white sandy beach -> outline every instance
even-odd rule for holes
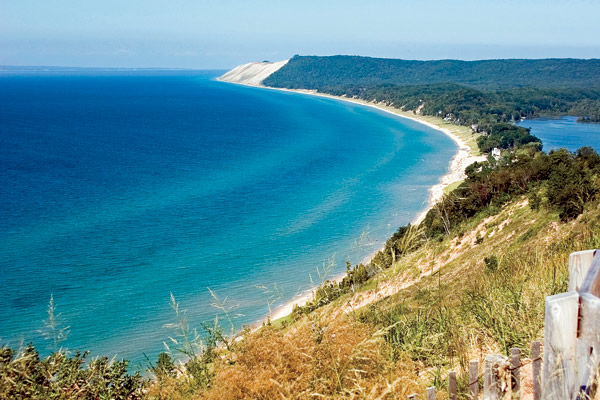
[[[286,64],[288,60],[275,63],[250,63],[237,67],[217,79],[221,81],[273,90],[292,92],[335,99],[374,108],[399,117],[412,120],[442,132],[452,139],[458,146],[457,152],[451,160],[448,173],[442,176],[437,184],[430,187],[428,204],[413,220],[411,224],[415,225],[420,223],[434,204],[443,197],[445,188],[453,183],[461,181],[466,178],[464,171],[467,166],[475,162],[487,160],[485,156],[476,156],[464,140],[447,129],[416,117],[409,116],[397,109],[380,104],[370,103],[356,99],[319,93],[314,90],[275,88],[262,85],[263,80]],[[287,303],[275,309],[270,316],[272,321],[289,315],[295,305],[302,306],[312,299],[314,288],[301,294]],[[368,263],[382,249],[378,249],[361,262]],[[328,280],[339,282],[346,276],[345,272]],[[267,315],[263,320],[259,321],[258,325],[268,318]]]

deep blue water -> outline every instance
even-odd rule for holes
[[[520,121],[517,125],[532,129],[531,133],[541,139],[543,144],[543,150],[547,152],[554,149],[565,148],[571,151],[575,151],[583,146],[590,146],[600,153],[600,124],[594,123],[576,123],[577,117],[569,116],[559,118],[543,118]]]
[[[236,328],[264,317],[274,292],[282,293],[273,308],[318,283],[317,269],[334,256],[333,275],[344,271],[346,259],[356,264],[375,249],[399,226],[408,223],[426,204],[429,189],[445,171],[456,147],[448,137],[430,128],[362,106],[325,98],[240,86],[214,81],[215,73],[194,74],[93,74],[0,76],[0,343],[14,345],[31,341],[44,351],[50,349],[40,333],[51,293],[70,333],[63,345],[69,349],[90,349],[93,355],[118,355],[140,366],[145,354],[154,359],[172,332],[163,325],[176,319],[168,303],[171,291],[187,311],[192,328],[212,319],[220,312],[212,306],[208,287],[232,308]]]

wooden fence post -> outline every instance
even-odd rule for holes
[[[578,367],[577,371],[578,377],[579,389],[589,396],[591,387],[596,384],[600,352],[600,332],[598,328],[598,323],[600,320],[600,298],[588,293],[580,293],[580,306],[579,337],[577,343],[577,353]]]
[[[591,265],[588,269],[587,273],[577,291],[580,293],[589,293],[597,297],[600,297],[600,256],[596,252]]]
[[[568,291],[578,291],[582,284],[592,264],[596,251],[597,250],[588,250],[584,251],[572,252],[569,257],[569,278]]]
[[[448,383],[449,399],[452,400],[458,400],[457,389],[456,372],[454,371],[450,371],[448,377]]]
[[[426,390],[427,396],[427,400],[436,400],[436,388],[434,387],[428,387]]]
[[[531,346],[532,360],[532,371],[533,393],[533,400],[541,400],[541,347],[539,341],[534,341]]]
[[[506,387],[504,377],[506,370],[508,367],[508,362],[506,357],[496,354],[492,354],[485,357],[484,370],[484,400],[501,400],[506,390]]]
[[[521,395],[520,391],[521,387],[520,376],[520,350],[517,348],[511,348],[510,351],[511,356],[510,357],[511,381],[511,396],[513,400],[521,400]]]
[[[477,399],[479,386],[478,387],[479,371],[479,360],[471,360],[469,363],[469,394],[471,399]]]
[[[577,331],[579,310],[579,294],[574,291],[546,297],[545,324],[545,343],[543,373],[543,384],[542,399],[547,400],[561,400],[574,399],[578,389],[578,384],[576,374]]]

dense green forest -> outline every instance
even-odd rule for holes
[[[503,89],[517,87],[561,88],[600,88],[600,60],[564,59],[542,59],[538,60],[518,59],[470,61],[450,60],[421,61],[350,56],[332,56],[328,57],[306,56],[294,56],[286,65],[263,82],[270,86],[294,88],[314,88],[354,85],[369,86],[378,84],[409,85],[418,85],[450,82],[479,89]]]
[[[579,117],[577,121],[577,122],[586,123],[596,123],[600,122],[600,113],[599,115],[591,116]]]
[[[498,123],[508,123],[525,118],[545,116],[576,115],[583,122],[596,122],[600,113],[600,60],[549,59],[545,60],[504,60],[466,61],[447,60],[435,61],[413,61],[344,56],[324,57],[307,57],[295,56],[283,67],[263,82],[266,86],[309,89],[334,95],[351,97],[393,106],[405,110],[417,111],[425,115],[438,116],[462,125],[471,126],[479,132],[489,132],[492,126]]]
[[[484,125],[497,122],[507,122],[544,115],[573,115],[587,117],[597,115],[600,111],[600,89],[563,89],[517,88],[499,91],[484,91],[451,83],[411,86],[387,85],[383,84],[364,87],[354,85],[321,87],[316,90],[335,95],[342,95],[380,102],[407,110],[419,110],[422,114],[450,118],[463,126],[475,124]]]

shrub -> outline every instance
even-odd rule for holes
[[[498,266],[498,260],[496,256],[494,255],[490,255],[492,256],[486,257],[484,258],[485,268],[486,272],[491,273],[495,272],[497,270]]]
[[[32,345],[28,345],[23,351],[17,352],[7,347],[1,347],[0,352],[0,399],[31,399],[35,400],[58,399],[98,399],[133,400],[143,398],[143,393],[146,383],[137,372],[131,376],[127,371],[128,361],[114,361],[104,357],[91,360],[87,367],[83,367],[88,353],[77,352],[71,357],[63,352],[56,352],[41,360],[39,354]]]

